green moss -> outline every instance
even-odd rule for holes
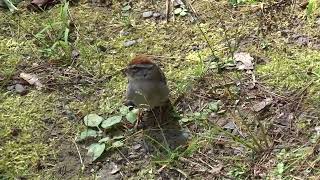
[[[47,117],[54,117],[52,110],[54,96],[35,92],[31,92],[27,96],[21,97],[17,95],[10,94],[6,94],[2,100],[1,98],[0,119],[0,133],[1,145],[0,152],[2,157],[0,160],[0,172],[1,172],[10,177],[23,176],[29,177],[34,175],[37,164],[49,153],[50,153],[48,144],[45,144],[42,138],[43,136],[45,125],[42,120]]]
[[[272,52],[268,53],[269,57],[271,60],[268,64],[264,65],[258,66],[257,71],[260,75],[264,76],[265,81],[271,85],[280,89],[294,90],[298,88],[302,88],[311,82],[314,82],[309,88],[310,95],[315,99],[319,99],[319,92],[320,86],[319,82],[320,78],[319,74],[320,64],[320,52],[316,50],[304,49],[291,49],[292,54],[290,57],[286,54],[279,52]]]

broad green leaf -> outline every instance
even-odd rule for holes
[[[96,114],[89,114],[84,117],[84,122],[86,126],[91,127],[96,127],[100,125],[100,124],[103,120],[104,119],[100,116]]]
[[[94,161],[101,156],[102,152],[103,153],[105,149],[105,145],[103,142],[102,144],[98,143],[93,143],[95,144],[91,144],[88,148],[88,155],[91,156],[93,161]]]
[[[187,11],[186,10],[182,10],[184,11],[181,11],[179,15],[182,16],[186,16],[187,15]]]
[[[101,127],[107,129],[105,128],[110,128],[115,125],[120,123],[122,119],[122,116],[114,116],[109,118],[108,118],[102,122]]]
[[[126,114],[126,119],[132,124],[134,124],[136,122],[137,118],[137,114],[131,111],[130,112]]]
[[[86,139],[88,137],[96,137],[97,135],[97,131],[91,129],[87,129],[85,130],[82,132],[81,132],[78,140],[80,141]]]
[[[115,141],[112,145],[112,147],[117,148],[121,147],[125,144],[121,141]]]
[[[223,103],[219,100],[217,101],[215,101],[208,104],[209,109],[213,111],[214,112],[218,112],[219,108],[222,104]]]
[[[192,119],[188,118],[182,118],[180,121],[185,123],[188,122],[192,121]]]
[[[110,137],[105,137],[101,139],[97,142],[101,143],[108,142],[111,140]]]
[[[125,116],[126,114],[130,112],[129,109],[130,108],[126,106],[122,106],[120,109],[120,111],[121,115]]]
[[[174,14],[177,15],[178,15],[184,10],[182,8],[178,8],[174,10]]]

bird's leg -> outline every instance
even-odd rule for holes
[[[159,109],[159,123],[160,125],[165,123],[166,122],[167,114],[167,110],[168,110],[166,106],[160,106]]]
[[[163,121],[163,113],[162,110],[163,112],[163,108],[161,105],[159,108],[159,125],[161,125]]]
[[[170,1],[172,0],[166,0],[166,20],[167,24],[169,21],[170,7]]]

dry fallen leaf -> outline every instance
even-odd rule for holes
[[[258,112],[262,110],[267,106],[271,104],[273,100],[272,98],[267,98],[262,101],[254,105],[252,108],[255,112]]]
[[[211,174],[219,174],[223,168],[224,167],[223,164],[219,164],[216,166],[211,168],[209,171]]]
[[[41,90],[44,86],[39,80],[37,76],[33,74],[24,73],[20,73],[20,78],[24,79],[26,81],[31,85],[34,85],[35,86],[37,90]]]
[[[241,52],[239,53],[235,53],[234,56],[236,64],[237,69],[242,70],[251,70],[255,67],[253,67],[253,62],[254,58],[249,55],[251,54],[247,53]]]

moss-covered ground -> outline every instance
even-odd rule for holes
[[[271,109],[273,120],[288,115],[285,119],[290,119],[290,112],[294,120],[289,129],[276,131],[278,127],[274,124],[267,128],[269,141],[273,144],[262,152],[244,145],[245,141],[252,142],[252,136],[242,135],[236,138],[229,134],[230,141],[216,141],[218,134],[206,119],[188,124],[193,134],[185,153],[173,152],[165,157],[158,155],[140,162],[126,157],[127,165],[121,164],[123,172],[122,178],[143,179],[162,177],[196,177],[203,179],[215,177],[236,178],[307,179],[320,179],[319,146],[320,68],[319,18],[316,10],[311,17],[306,17],[306,11],[297,4],[272,2],[265,4],[266,9],[261,9],[261,1],[234,7],[226,1],[193,1],[192,6],[198,15],[198,21],[192,21],[190,16],[183,17],[177,16],[166,23],[165,19],[157,18],[142,18],[142,12],[151,10],[163,13],[166,5],[163,1],[144,1],[136,0],[131,2],[132,10],[123,11],[123,2],[113,1],[112,5],[105,7],[88,2],[80,2],[69,6],[69,16],[64,16],[61,10],[63,4],[58,4],[51,8],[42,12],[31,12],[21,5],[19,14],[13,14],[2,9],[0,14],[0,178],[61,178],[94,177],[101,168],[99,164],[89,165],[82,172],[78,153],[86,154],[83,146],[79,145],[82,150],[77,151],[74,139],[83,127],[82,118],[89,113],[108,115],[116,111],[122,106],[127,82],[121,71],[134,55],[142,53],[157,56],[167,77],[173,101],[184,93],[183,102],[187,102],[190,108],[177,107],[182,116],[192,113],[198,116],[193,110],[201,112],[201,103],[207,103],[214,99],[224,98],[235,100],[237,96],[228,97],[227,92],[220,96],[209,96],[204,102],[200,97],[207,96],[213,87],[232,81],[237,82],[247,82],[247,75],[243,72],[221,74],[205,70],[211,64],[207,57],[212,55],[212,49],[221,62],[230,60],[234,52],[249,52],[255,59],[255,76],[259,84],[263,84],[267,93],[241,91],[240,104],[244,98],[276,96],[287,97],[280,100]],[[35,73],[46,88],[38,90],[32,86],[26,86],[29,92],[22,96],[7,89],[14,83],[21,72]],[[285,102],[298,100],[299,104],[290,104],[298,107],[288,113]],[[62,42],[66,26],[70,29],[68,44]],[[256,133],[257,129],[240,128],[245,134]],[[234,116],[228,109],[222,117],[229,119]],[[126,47],[124,43],[130,40],[137,40],[136,44]],[[63,24],[65,17],[71,21],[70,27]],[[236,110],[247,112],[243,106]],[[78,52],[80,57],[73,57],[74,52]],[[243,144],[237,149],[233,144]],[[131,166],[144,162],[136,168]],[[128,173],[131,167],[133,172]]]

